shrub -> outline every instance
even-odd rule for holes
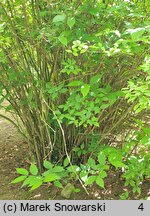
[[[77,1],[65,2],[61,0],[59,4],[52,2],[44,1],[6,1],[2,0],[1,4],[1,23],[0,30],[2,34],[0,41],[1,60],[0,73],[1,80],[0,84],[1,100],[1,107],[12,113],[16,121],[9,119],[19,130],[24,136],[28,143],[40,174],[44,172],[43,162],[46,160],[53,164],[59,163],[62,165],[65,157],[67,156],[69,162],[78,166],[82,159],[83,167],[87,167],[89,163],[89,158],[94,155],[94,160],[104,147],[112,146],[116,147],[111,154],[115,156],[116,152],[122,149],[127,136],[133,133],[136,123],[135,119],[139,119],[145,123],[141,116],[146,116],[149,109],[149,98],[150,94],[149,87],[149,40],[150,36],[149,25],[149,3],[144,1],[143,2],[123,1]],[[113,166],[118,167],[123,166],[121,153],[118,155],[118,159],[107,154],[109,161]],[[102,181],[97,177],[89,176],[91,182],[95,181],[102,185]],[[4,107],[2,101],[7,100],[10,104]],[[38,178],[38,186],[42,182],[41,178]],[[121,141],[117,141],[119,136],[121,136]]]

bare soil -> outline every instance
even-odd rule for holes
[[[17,131],[12,124],[4,119],[0,118],[0,186],[1,184],[0,191],[0,200],[29,200],[36,199],[45,200],[52,199],[59,200],[64,199],[60,194],[60,190],[53,186],[48,187],[47,185],[43,186],[35,191],[31,192],[26,188],[21,188],[21,184],[9,184],[17,176],[15,168],[20,167],[24,167],[24,168],[29,166],[27,162],[29,158],[28,153],[28,145],[23,139]],[[87,195],[81,187],[80,193],[73,194],[70,199],[88,200],[93,199],[103,199],[107,200],[114,199],[119,199],[120,195],[127,190],[131,193],[131,188],[125,188],[123,179],[121,179],[120,175],[113,171],[109,173],[109,174],[105,181],[106,189],[102,190],[98,186],[94,185],[94,186],[87,188],[91,195]],[[142,192],[140,196],[130,193],[129,199],[147,199],[150,193],[149,191],[150,187],[150,181],[146,180],[141,186]],[[78,184],[76,187],[80,187]]]

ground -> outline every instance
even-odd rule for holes
[[[21,188],[21,184],[9,184],[17,175],[14,168],[21,167],[28,167],[28,145],[10,122],[0,117],[0,186],[1,184],[0,191],[0,200],[24,200],[39,199],[44,200],[52,199],[59,200],[64,199],[60,194],[60,190],[53,186],[47,187],[49,186],[45,185],[35,191],[31,192],[26,188]],[[114,171],[112,171],[107,178],[105,184],[107,189],[101,190],[98,186],[94,185],[94,186],[88,188],[90,195],[86,195],[86,194],[82,188],[80,193],[73,194],[70,199],[78,199],[82,200],[89,199],[104,199],[108,200],[113,199],[119,199],[120,195],[126,190],[131,191],[131,188],[125,188],[124,183],[119,174]],[[149,196],[150,182],[147,180],[141,185],[142,191],[141,195],[139,197],[136,195],[131,195],[129,199],[145,199]]]

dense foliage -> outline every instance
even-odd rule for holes
[[[26,170],[21,168],[17,170],[22,176],[12,182],[19,182],[25,180],[22,186],[29,185],[33,189],[37,188],[44,182],[53,182],[57,187],[62,187],[62,179],[64,184],[72,180],[78,180],[86,190],[86,185],[96,183],[104,189],[104,179],[111,168],[122,169],[122,176],[125,180],[125,184],[133,186],[133,192],[140,192],[140,185],[144,178],[150,177],[149,157],[150,133],[149,120],[150,102],[150,54],[149,50],[150,38],[150,1],[122,1],[110,0],[106,1],[96,0],[89,1],[85,0],[62,1],[34,0],[2,0],[0,4],[0,29],[1,33],[0,40],[1,59],[0,76],[1,108],[11,112],[15,121],[3,115],[16,126],[29,144],[31,154],[36,165],[31,164],[30,171],[31,177]],[[10,101],[8,106],[3,105],[4,100]]]

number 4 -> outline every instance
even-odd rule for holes
[[[138,208],[139,210],[143,211],[144,209],[143,203],[141,203]]]

